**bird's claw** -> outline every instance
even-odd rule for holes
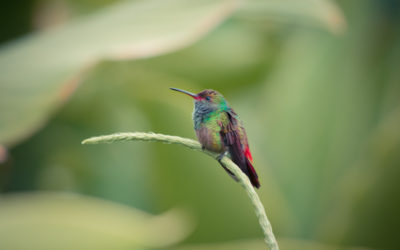
[[[217,159],[220,163],[222,159],[222,158],[227,155],[227,151],[224,152],[219,155],[218,155]]]

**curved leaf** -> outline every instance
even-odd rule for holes
[[[99,11],[94,14],[66,25],[60,28],[31,35],[1,48],[0,53],[0,144],[11,145],[27,136],[43,124],[49,114],[65,101],[76,88],[81,79],[84,72],[101,59],[134,59],[155,56],[181,48],[194,42],[226,18],[236,7],[235,1],[204,1],[200,2],[179,0],[153,0],[151,1],[125,1]]]
[[[302,1],[295,0],[289,1],[271,0],[265,1],[261,0],[249,1],[247,5],[239,12],[239,16],[257,20],[270,20],[282,22],[293,22],[297,24],[313,25],[322,27],[336,34],[341,33],[345,30],[346,26],[344,15],[340,8],[332,0],[300,0]]]
[[[191,232],[191,226],[182,212],[173,210],[158,216],[154,216],[133,208],[110,202],[84,196],[62,193],[36,193],[34,194],[24,194],[1,196],[0,201],[0,248],[5,249],[91,249],[95,248],[116,249],[130,247],[130,249],[141,249],[151,247],[162,247],[179,242]]]

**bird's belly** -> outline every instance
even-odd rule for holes
[[[221,153],[225,151],[225,149],[221,140],[221,136],[220,135],[219,130],[215,130],[203,126],[196,130],[196,134],[199,141],[205,149],[206,149],[213,152]]]

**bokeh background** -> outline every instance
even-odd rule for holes
[[[208,87],[222,92],[244,121],[262,185],[258,191],[282,249],[398,249],[400,217],[400,2],[395,0],[287,0],[224,1],[150,0],[125,1],[107,0],[21,0],[1,2],[0,48],[0,249],[175,249],[179,250],[224,249],[265,249],[257,219],[245,193],[211,158],[175,145],[136,142],[101,145],[80,145],[81,140],[91,136],[128,131],[150,131],[195,138],[191,117],[192,101],[185,96],[171,91],[167,87],[176,87],[196,92]]]

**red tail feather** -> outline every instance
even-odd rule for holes
[[[245,154],[246,158],[250,160],[250,162],[253,162],[253,159],[250,151],[248,147],[246,147],[245,152]]]

